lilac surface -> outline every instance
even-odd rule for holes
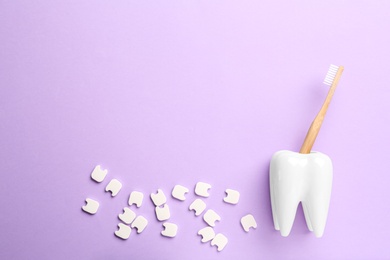
[[[390,175],[386,165],[389,159],[390,131],[390,58],[390,3],[385,1],[299,1],[291,4],[286,1],[51,1],[0,1],[0,160],[1,170],[0,259],[373,259],[389,259]],[[327,87],[321,84],[330,63],[345,65],[345,71],[314,149],[330,155],[334,164],[334,185],[325,237],[318,239],[308,231],[300,207],[290,237],[284,238],[274,230],[269,199],[268,168],[271,155],[280,149],[298,150],[309,126],[327,92]],[[183,203],[168,197],[173,222],[179,225],[178,237],[169,240],[161,236],[162,225],[156,219],[151,201],[147,198],[136,212],[149,219],[149,225],[140,236],[133,232],[127,242],[114,237],[119,214],[132,190],[143,191],[146,196],[160,188],[168,195],[175,184],[187,186],[191,191]],[[214,228],[229,238],[228,246],[221,252],[201,242],[196,232],[206,224],[186,209],[194,198],[193,189],[197,180],[212,183],[211,196],[205,200],[208,206],[220,214],[223,220]],[[257,220],[258,228],[246,234],[240,227],[239,218],[251,212]],[[101,164],[110,171],[104,182],[98,185],[89,178],[95,164]],[[80,211],[86,197],[96,198],[102,205],[93,217]],[[113,198],[103,190],[111,178],[118,178],[125,185],[117,197]],[[222,202],[226,187],[241,191],[240,203],[234,207]]]

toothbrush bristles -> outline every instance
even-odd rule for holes
[[[336,75],[339,68],[338,66],[331,64],[329,68],[328,72],[324,80],[324,84],[331,86],[332,85]]]

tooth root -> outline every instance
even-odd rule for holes
[[[312,192],[316,194],[312,196],[307,196],[307,199],[302,203],[305,204],[307,213],[312,229],[308,228],[313,231],[316,237],[322,237],[326,224],[329,206],[330,200],[331,191],[332,183],[332,176],[328,177],[333,173],[330,171],[326,172],[319,172],[315,173],[322,176],[317,178],[317,182],[314,183]]]
[[[302,172],[301,167],[296,167],[299,161],[291,161],[289,155],[284,152],[278,152],[272,157],[270,168],[270,181],[271,203],[274,221],[275,230],[280,230],[281,235],[285,237],[289,235],[294,222],[297,209],[301,199],[302,181]]]
[[[310,231],[314,231],[313,230],[311,222],[309,215],[309,213],[305,202],[302,202],[302,206],[306,222],[307,226]]]
[[[276,211],[275,200],[274,190],[272,182],[270,184],[270,189],[271,205],[272,213],[274,226],[275,230],[280,230],[279,224],[278,223],[278,219],[276,215]],[[271,176],[270,181],[272,178]]]
[[[275,206],[276,208],[276,215],[281,234],[281,235],[285,237],[289,235],[293,225],[297,209],[299,202],[295,197],[291,196],[292,197],[284,197],[284,198],[277,201]],[[278,196],[281,198],[284,196]],[[281,195],[283,194],[278,194]]]
[[[310,221],[311,229],[309,228],[312,232],[313,231],[316,237],[322,237],[325,228],[327,217],[329,203],[324,203],[321,197],[319,198],[313,198],[307,199],[309,200],[304,203],[306,204],[307,214]]]
[[[333,167],[330,158],[325,155],[315,159],[314,162],[315,165],[314,172],[308,172],[313,177],[311,184],[312,184],[311,191],[303,202],[305,205],[310,224],[312,228],[311,231],[313,231],[316,237],[322,237],[326,224],[331,195],[333,172]]]

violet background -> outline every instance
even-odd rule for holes
[[[220,1],[147,1],[122,0],[118,1],[12,1],[0,0],[0,161],[1,171],[0,192],[0,259],[390,259],[389,233],[390,229],[389,176],[390,110],[390,1]],[[323,238],[318,239],[308,232],[300,206],[290,237],[283,238],[273,227],[269,196],[268,176],[269,162],[273,153],[281,149],[298,150],[312,120],[322,104],[328,89],[322,82],[330,63],[346,67],[314,149],[330,155],[334,164],[334,184],[327,226]],[[114,237],[119,213],[126,204],[130,191],[138,190],[148,194],[160,188],[168,195],[176,183],[191,188],[186,201],[180,202],[168,197],[173,222],[179,225],[179,233],[175,239],[161,237],[162,226],[155,218],[151,201],[146,198],[143,206],[135,211],[150,220],[143,234],[132,233],[127,242]],[[205,200],[208,206],[221,214],[222,220],[215,229],[230,238],[227,247],[220,253],[208,244],[201,244],[197,231],[204,226],[203,220],[187,210],[194,197],[193,189],[197,180],[212,183],[211,196]],[[96,198],[102,204],[97,214],[91,217],[80,209],[86,197]],[[97,163],[110,170],[104,183],[98,184],[90,180],[90,173]],[[251,212],[257,220],[258,228],[248,233],[243,232],[238,219]],[[240,203],[233,207],[222,202],[226,187],[241,191]],[[112,198],[103,189],[112,177],[122,181],[123,187],[117,197]]]

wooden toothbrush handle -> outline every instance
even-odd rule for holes
[[[300,153],[306,154],[310,153],[320,129],[324,119],[329,106],[331,100],[333,96],[344,68],[343,66],[340,66],[337,72],[333,82],[330,88],[326,98],[319,112],[313,121],[308,131],[304,141],[303,145],[301,146]]]

